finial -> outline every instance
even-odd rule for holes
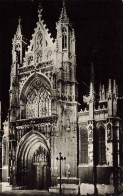
[[[18,21],[18,25],[21,26],[21,17],[19,15]]]
[[[94,66],[93,62],[91,62],[91,77],[90,77],[91,79],[90,83],[91,81],[94,85],[95,81],[94,82],[95,79]]]
[[[65,0],[63,0],[63,9],[65,6]]]
[[[39,21],[41,21],[41,14],[43,10],[41,4],[42,3],[39,3],[38,8],[38,13]]]

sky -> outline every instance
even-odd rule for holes
[[[107,84],[109,78],[116,79],[119,86],[119,96],[123,96],[123,52],[123,2],[119,0],[66,0],[66,4],[67,14],[71,21],[75,30],[76,40],[76,47],[77,69],[77,77],[79,84],[79,102],[82,103],[82,95],[89,92],[90,69],[92,61],[93,62],[95,71],[95,79],[97,87],[100,80]],[[62,1],[58,0],[0,0],[0,74],[0,97],[2,101],[2,112],[3,120],[5,120],[9,106],[9,93],[10,71],[12,59],[11,53],[12,49],[12,40],[16,31],[19,15],[22,20],[22,30],[23,34],[26,39],[30,40],[36,26],[36,22],[38,21],[37,12],[38,3],[41,2],[43,9],[42,13],[44,21],[48,28],[53,38],[56,38],[56,23],[59,18],[62,6]]]

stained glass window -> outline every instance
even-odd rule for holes
[[[50,93],[46,85],[42,84],[41,81],[36,81],[38,82],[34,82],[36,83],[31,86],[29,90],[27,96],[26,113],[26,117],[29,118],[33,118],[49,116],[51,115],[51,98]]]

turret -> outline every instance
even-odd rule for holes
[[[21,28],[21,20],[19,17],[18,21],[18,25],[16,33],[14,36],[13,42],[12,57],[12,63],[15,64],[15,63],[22,64],[22,46],[23,38]]]
[[[10,107],[11,111],[10,112],[11,116],[10,120],[14,121],[15,119],[15,111],[18,107],[18,98],[19,94],[18,87],[18,68],[21,67],[23,62],[22,62],[25,51],[25,48],[26,44],[23,39],[21,25],[21,20],[19,17],[18,22],[18,24],[16,32],[12,41],[12,60],[10,80]]]
[[[59,20],[56,24],[57,33],[56,42],[56,46],[57,50],[56,51],[57,65],[58,71],[56,75],[57,75],[57,87],[59,88],[58,90],[60,93],[60,99],[68,101],[76,101],[77,99],[77,89],[76,70],[76,64],[75,45],[75,35],[74,30],[71,24],[67,15],[65,1],[63,1],[63,4]]]
[[[26,42],[25,42],[23,37],[22,34],[21,20],[19,17],[18,22],[18,24],[16,32],[12,41],[12,58],[11,73],[11,78],[10,89],[12,88],[13,76],[14,78],[18,75],[17,74],[18,67],[21,67],[23,62],[23,58],[25,54],[25,52]]]
[[[65,1],[63,1],[63,5],[60,16],[59,20],[56,24],[57,34],[57,40],[59,52],[62,52],[64,55],[64,61],[67,58],[71,58],[73,53],[75,56],[75,36],[74,29],[73,29],[71,24],[67,15]]]

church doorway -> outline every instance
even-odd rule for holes
[[[32,176],[33,182],[32,180],[33,184],[33,189],[40,189],[40,190],[44,189],[48,189],[49,185],[49,179],[50,181],[49,176],[49,166],[47,165],[42,166],[42,164],[40,163],[38,164],[33,164],[33,168],[32,170],[33,178]]]
[[[47,189],[50,185],[50,159],[49,146],[45,137],[40,133],[35,131],[31,131],[31,132],[27,134],[24,136],[23,137],[19,143],[20,143],[17,149],[17,172],[16,177],[17,185],[20,186],[24,186],[28,188],[26,189],[40,189],[38,190]]]

